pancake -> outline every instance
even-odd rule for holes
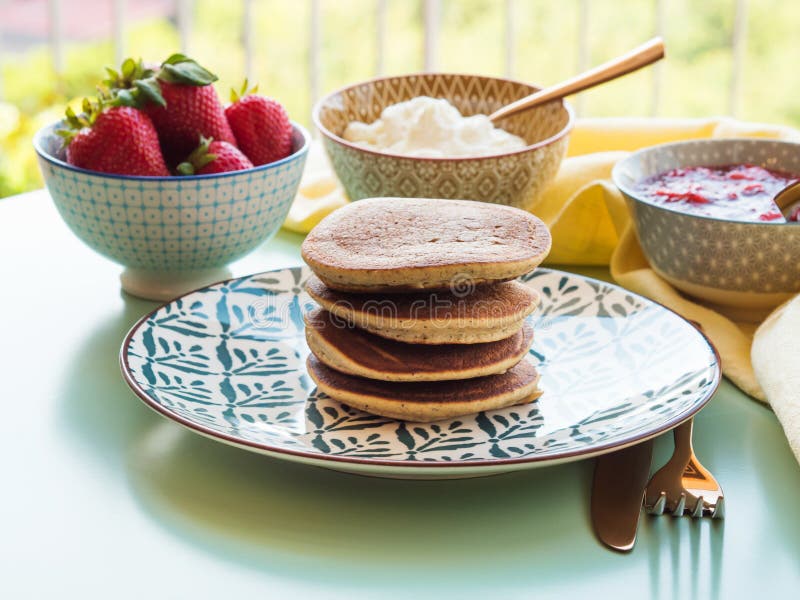
[[[537,386],[539,375],[534,367],[527,359],[520,362],[506,373],[464,380],[429,382],[386,382],[352,376],[334,370],[324,365],[314,355],[309,355],[307,362],[308,373],[316,383],[319,390],[338,401],[370,413],[407,421],[430,422],[530,402],[542,395]]]
[[[512,207],[475,201],[413,198],[373,198],[354,202],[325,217],[308,235],[302,245],[302,257],[316,275],[329,287],[342,291],[370,293],[377,292],[417,291],[421,289],[447,290],[455,282],[467,282],[471,285],[510,280],[531,271],[542,262],[550,250],[551,240],[549,230],[542,221],[528,212]]]
[[[325,365],[340,372],[357,376],[385,381],[434,381],[464,379],[503,373],[523,359],[533,342],[533,328],[527,324],[517,333],[503,340],[481,344],[463,345],[421,346],[385,339],[358,328],[345,326],[341,319],[322,309],[315,309],[304,316],[306,324],[306,339],[313,354]]]
[[[536,291],[516,281],[478,286],[465,295],[446,291],[387,294],[376,296],[336,291],[328,287],[317,277],[311,276],[306,284],[306,291],[321,306],[343,320],[385,338],[408,343],[425,344],[470,344],[492,342],[513,336],[522,328],[525,318],[534,311],[540,299]]]

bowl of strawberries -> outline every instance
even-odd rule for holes
[[[79,112],[68,107],[65,119],[41,129],[33,139],[44,181],[63,220],[83,242],[104,256],[126,267],[121,275],[122,289],[139,297],[162,300],[231,276],[227,265],[260,245],[279,229],[289,210],[300,182],[310,142],[308,131],[290,120],[282,105],[244,85],[224,107],[212,85],[217,77],[188,57],[175,53],[157,67],[127,58],[119,71],[108,69],[109,77],[99,85],[97,98],[85,99]]]

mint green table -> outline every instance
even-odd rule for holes
[[[0,598],[149,598],[549,598],[796,598],[800,593],[800,472],[773,414],[726,382],[695,422],[695,449],[725,488],[728,518],[723,522],[644,517],[635,550],[627,556],[607,551],[594,539],[587,512],[593,462],[587,461],[482,479],[421,482],[372,479],[286,463],[225,446],[185,430],[150,411],[125,387],[116,358],[125,331],[155,304],[120,293],[117,267],[82,245],[62,223],[45,192],[0,200],[0,348],[2,417],[0,421]],[[299,236],[283,233],[234,266],[237,275],[299,263]],[[656,462],[664,462],[671,451],[671,439],[657,441]]]

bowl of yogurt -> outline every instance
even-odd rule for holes
[[[555,101],[506,118],[495,125],[486,116],[497,109],[536,91],[536,87],[513,80],[462,74],[426,73],[381,78],[345,87],[321,99],[313,109],[313,119],[321,134],[327,154],[350,199],[355,200],[370,197],[416,197],[469,199],[504,204],[530,210],[546,186],[552,181],[566,152],[569,133],[573,123],[573,113],[567,102]]]
[[[684,293],[703,300],[733,317],[744,320],[758,321],[774,307],[800,292],[800,225],[793,210],[786,219],[773,201],[775,194],[787,185],[800,178],[800,143],[763,139],[711,139],[664,144],[636,151],[616,164],[612,174],[613,181],[626,198],[643,252],[655,271]]]

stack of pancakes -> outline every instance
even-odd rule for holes
[[[426,422],[529,402],[541,395],[537,387],[539,374],[526,357],[534,335],[526,319],[539,303],[537,292],[512,279],[531,271],[548,255],[551,237],[545,225],[531,214],[511,207],[461,200],[379,198],[357,201],[326,217],[307,237],[302,246],[302,256],[314,273],[306,285],[307,292],[321,306],[306,315],[306,338],[311,352],[306,367],[320,390],[335,399],[368,412],[404,420]]]

